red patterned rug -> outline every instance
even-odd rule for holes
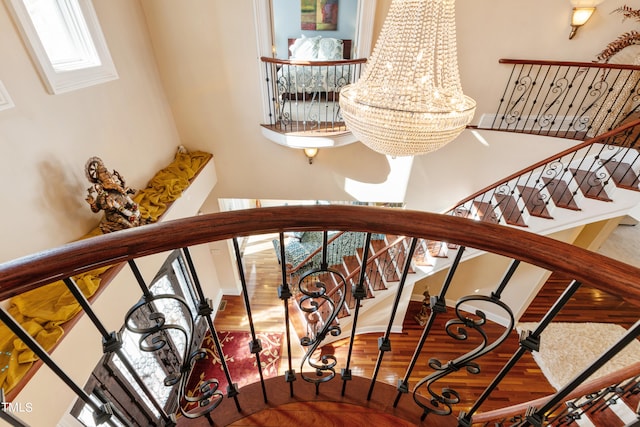
[[[238,388],[256,382],[260,380],[255,354],[250,352],[251,333],[244,331],[218,331],[218,335],[229,371],[233,382],[238,384]],[[196,361],[187,386],[187,396],[194,396],[198,388],[204,381],[214,378],[218,380],[219,384],[218,389],[226,395],[228,382],[222,368],[220,356],[216,352],[213,340],[208,331],[201,346],[206,352],[206,356]],[[264,378],[277,376],[281,357],[283,333],[256,333],[256,338],[260,340],[262,347],[260,354],[260,361]]]

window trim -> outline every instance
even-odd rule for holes
[[[23,0],[5,0],[23,40],[46,88],[49,93],[56,94],[64,93],[117,79],[118,75],[110,54],[91,0],[77,0],[99,58],[102,65],[67,71],[56,71],[49,58],[32,21]],[[71,0],[60,0],[66,2]]]

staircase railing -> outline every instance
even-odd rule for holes
[[[287,387],[291,400],[326,392],[338,381],[343,390],[331,399],[363,400],[384,399],[377,407],[419,424],[424,417],[447,416],[455,410],[463,410],[455,423],[471,425],[476,414],[496,408],[489,398],[507,373],[527,377],[517,362],[524,353],[537,350],[540,335],[584,281],[598,289],[621,296],[633,304],[640,305],[640,269],[583,249],[514,228],[452,216],[402,210],[349,206],[287,206],[213,214],[149,225],[84,240],[0,265],[0,299],[39,288],[55,280],[64,280],[97,330],[94,338],[103,345],[105,353],[120,351],[118,333],[110,332],[75,287],[72,277],[99,267],[127,262],[135,278],[129,289],[139,289],[141,298],[127,314],[127,319],[151,320],[150,328],[132,327],[133,332],[144,334],[140,344],[148,350],[167,351],[165,343],[171,335],[168,329],[175,328],[156,303],[161,298],[174,298],[169,295],[150,293],[137,266],[136,258],[181,249],[195,291],[193,296],[196,318],[205,320],[222,361],[227,360],[225,351],[216,340],[217,330],[212,308],[199,283],[197,264],[191,257],[189,248],[210,242],[231,240],[234,248],[248,325],[252,335],[250,347],[240,351],[255,358],[265,405]],[[403,288],[398,286],[393,304],[376,314],[388,322],[388,330],[380,338],[377,358],[366,387],[355,386],[347,391],[348,383],[363,383],[351,368],[358,368],[356,355],[362,342],[356,339],[360,304],[355,304],[352,332],[345,342],[346,353],[338,353],[335,347],[322,347],[325,337],[341,332],[334,321],[345,302],[327,302],[334,310],[322,315],[322,327],[315,335],[301,339],[302,356],[296,359],[290,342],[289,309],[293,294],[284,263],[280,264],[282,283],[273,285],[273,308],[281,307],[287,345],[282,358],[286,366],[284,376],[266,380],[262,376],[260,357],[261,342],[255,335],[256,318],[248,291],[243,258],[237,238],[278,232],[281,255],[284,251],[284,233],[290,231],[340,230],[367,233],[367,240],[374,234],[385,233],[398,236],[412,236],[405,261],[411,260],[419,239],[449,242],[459,246],[459,255],[468,247],[513,259],[503,278],[489,295],[472,294],[459,299],[449,314],[445,302],[452,287],[460,257],[456,258],[439,293],[431,297],[431,311],[411,357],[402,368],[405,373],[393,394],[383,394],[384,384],[377,380],[382,368],[399,364],[391,344],[396,337],[390,332]],[[536,330],[522,336],[519,342],[513,331],[515,321],[511,310],[502,298],[504,291],[519,286],[511,278],[521,262],[566,275],[574,280],[538,324]],[[206,379],[189,397],[191,403],[200,403],[194,412],[182,412],[183,417],[210,416],[222,425],[261,409],[260,401],[235,387],[231,370],[223,362],[221,378]],[[47,355],[4,307],[0,307],[0,317],[45,363],[82,402],[91,407],[100,421],[120,416],[133,403],[141,400],[134,395],[122,401],[91,395],[52,358]],[[636,321],[622,338],[544,405],[529,410],[522,425],[541,425],[551,404],[555,405],[640,334],[640,321]],[[328,299],[320,278],[330,274],[343,281],[345,277],[322,264],[320,268],[306,273],[312,285],[298,290],[305,296],[300,302],[309,313],[319,315],[317,307]],[[180,385],[180,400],[184,399],[185,383],[192,368],[191,362],[200,352],[163,358],[176,363],[163,383],[168,386]],[[481,382],[488,384],[482,394],[464,386],[466,378],[492,371],[479,368],[490,356],[493,366],[502,366],[500,373]],[[436,336],[448,342],[457,355],[447,362],[432,354],[426,342]],[[173,413],[158,403],[157,425],[174,425]],[[486,310],[499,310],[509,323],[495,326],[486,320]],[[362,275],[355,285],[355,298],[364,298],[364,280]],[[400,280],[402,284],[410,270],[410,262],[404,263]],[[455,378],[460,386],[456,389],[440,386]],[[229,385],[226,390],[218,389],[218,379],[226,379]],[[140,392],[153,401],[153,391],[144,389]],[[479,306],[473,314],[462,309],[475,304]],[[47,394],[47,399],[56,399],[62,393],[58,386],[57,394]],[[69,402],[59,402],[59,406],[67,408]],[[395,355],[388,363],[384,356]],[[436,335],[439,328],[448,333]],[[140,309],[142,317],[133,316]]]
[[[267,94],[269,101],[269,122],[265,125],[270,128],[284,133],[299,132],[347,132],[341,113],[338,101],[340,89],[348,84],[355,83],[360,77],[362,66],[366,63],[366,59],[355,59],[332,61],[285,60],[266,57],[260,58],[265,65]]]
[[[617,186],[637,190],[639,182],[637,178],[640,170],[640,154],[637,150],[640,136],[640,120],[634,120],[621,126],[532,165],[474,193],[461,201],[447,213],[452,215],[468,217],[484,221],[522,226],[526,226],[526,217],[553,218],[549,209],[555,206],[573,210],[581,210],[575,199],[585,197],[609,201],[608,189]]]
[[[513,65],[511,73],[495,115],[484,117],[479,127],[489,129],[545,135],[584,140],[614,129],[628,119],[637,115],[640,104],[640,66],[615,64],[501,59],[500,63]]]
[[[601,410],[605,407],[616,403],[619,398],[630,393],[640,393],[640,361],[608,375],[588,381],[566,395],[564,402],[560,403],[550,410],[546,418],[547,425],[569,425],[574,421],[581,418],[588,412]],[[540,407],[553,399],[553,395],[497,410],[485,412],[474,417],[474,424],[480,424],[495,427],[509,426],[525,419],[530,408]]]

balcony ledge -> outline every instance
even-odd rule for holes
[[[285,132],[273,129],[266,124],[261,126],[263,136],[271,141],[283,146],[300,149],[313,147],[320,148],[338,147],[351,144],[359,140],[348,130],[331,131],[319,130],[314,130],[291,132]]]

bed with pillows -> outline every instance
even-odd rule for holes
[[[284,100],[288,99],[305,100],[312,98],[336,100],[336,95],[340,88],[349,83],[351,79],[351,65],[339,63],[327,64],[327,62],[340,61],[351,58],[351,40],[345,40],[333,38],[325,38],[321,36],[307,37],[303,35],[299,38],[289,40],[290,60],[304,62],[304,64],[284,65],[278,70],[278,89]]]

